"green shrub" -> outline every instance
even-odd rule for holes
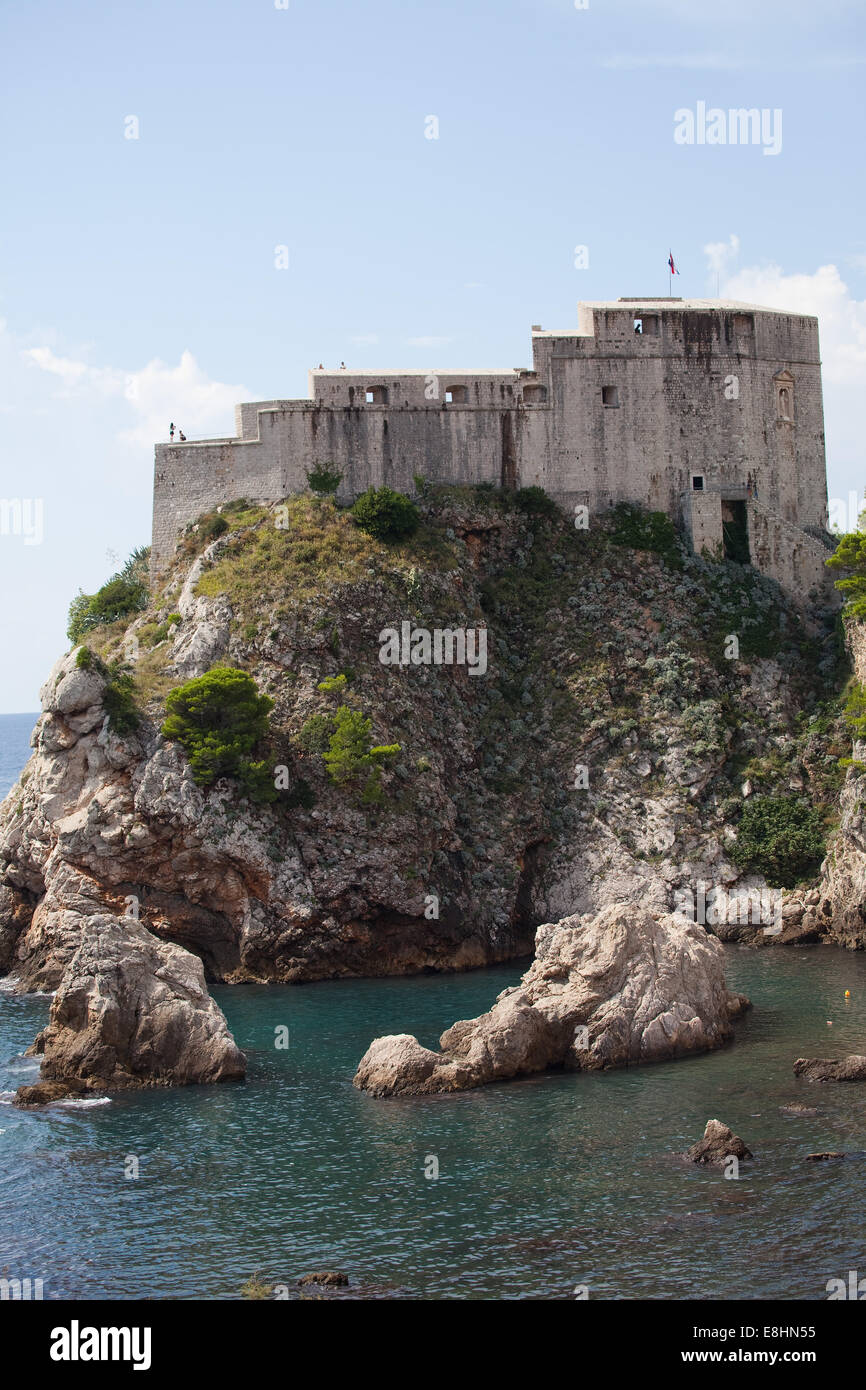
[[[866,691],[859,681],[851,681],[846,700],[844,710],[846,722],[854,737],[858,739],[866,739]]]
[[[658,511],[648,512],[629,503],[620,503],[612,509],[612,523],[611,539],[614,544],[657,553],[676,569],[682,566],[682,559],[675,526],[665,513]]]
[[[275,801],[277,797],[272,771],[263,762],[251,760],[253,749],[269,732],[268,717],[274,703],[270,697],[259,693],[254,680],[248,673],[229,667],[217,667],[169,692],[166,702],[167,717],[162,727],[163,737],[179,742],[185,750],[196,784],[210,787],[219,777],[234,777],[252,800],[259,802]]]
[[[135,701],[133,674],[123,662],[115,661],[106,665],[89,647],[81,646],[76,655],[76,667],[81,670],[98,672],[104,682],[102,702],[112,730],[120,735],[132,734],[140,722],[140,714]]]
[[[316,713],[309,717],[294,738],[295,743],[305,751],[312,754],[324,755],[329,746],[329,741],[334,728],[334,718],[328,713]]]
[[[221,514],[217,514],[207,518],[200,523],[198,533],[199,537],[209,542],[224,534],[229,528],[228,520]]]
[[[279,800],[289,808],[299,807],[303,809],[311,809],[315,804],[316,799],[314,791],[308,782],[303,778],[297,778],[293,783],[291,789],[282,793]]]
[[[111,728],[121,736],[134,732],[140,723],[140,716],[135,699],[134,677],[132,673],[122,662],[111,662],[106,669],[106,681],[103,702]]]
[[[529,515],[556,517],[560,513],[556,503],[541,487],[533,485],[518,489],[514,496],[514,503],[517,508]]]
[[[858,618],[866,618],[866,532],[853,532],[842,536],[835,552],[826,562],[827,566],[832,569],[849,570],[848,576],[835,581],[835,586],[845,597],[845,614]]]
[[[343,476],[341,472],[334,471],[325,464],[306,471],[306,475],[309,486],[314,493],[324,496],[336,494]]]
[[[735,845],[731,848],[731,859],[742,871],[762,874],[770,886],[789,888],[806,879],[812,878],[818,873],[823,856],[826,830],[822,814],[817,808],[794,796],[767,797],[756,798],[745,803]]]
[[[334,677],[328,677],[318,684],[318,689],[326,693],[342,693],[347,684],[347,676],[342,673]]]
[[[149,547],[139,547],[131,555],[121,570],[114,575],[93,595],[85,595],[81,589],[69,605],[67,635],[73,644],[79,643],[85,633],[97,627],[144,610],[148,601],[148,577]]]
[[[378,489],[371,487],[356,500],[352,508],[352,514],[357,525],[370,535],[379,540],[398,540],[413,535],[417,529],[420,519],[417,509],[407,497],[387,486]]]
[[[365,802],[377,802],[381,800],[381,765],[385,759],[396,755],[400,750],[400,744],[371,746],[370,737],[372,721],[360,711],[341,705],[335,713],[328,749],[323,756],[331,780],[340,786],[367,774],[364,796]]]

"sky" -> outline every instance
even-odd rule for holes
[[[147,5],[6,1],[0,13],[0,164],[4,194],[0,236],[0,713],[36,710],[39,687],[64,649],[67,606],[79,588],[93,593],[137,545],[149,542],[154,444],[175,420],[190,439],[232,434],[237,401],[306,396],[308,367],[505,368],[531,364],[530,327],[573,329],[579,301],[668,293],[668,251],[680,269],[672,292],[688,297],[723,296],[820,316],[830,494],[840,508],[866,485],[860,416],[866,381],[866,234],[862,145],[866,56],[866,10],[854,0],[498,0],[148,0]],[[706,111],[746,107],[765,112],[766,133],[755,143],[697,141],[700,103]]]

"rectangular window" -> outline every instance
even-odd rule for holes
[[[604,406],[615,407],[619,406],[618,393],[618,388],[615,386],[602,386],[602,400]]]
[[[695,491],[700,491],[704,490],[704,479],[702,475],[692,475],[692,489]]]

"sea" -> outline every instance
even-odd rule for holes
[[[462,974],[279,986],[219,986],[212,989],[250,1063],[246,1082],[210,1087],[132,1092],[24,1111],[10,1105],[15,1088],[36,1076],[38,1062],[24,1053],[47,1019],[50,999],[0,990],[0,1271],[8,1278],[43,1279],[44,1298],[236,1299],[255,1277],[297,1296],[297,1279],[317,1269],[339,1269],[350,1277],[344,1296],[377,1299],[571,1300],[586,1290],[590,1299],[826,1299],[828,1280],[866,1273],[866,1086],[810,1084],[793,1077],[796,1057],[863,1052],[866,1027],[866,954],[825,947],[755,949],[728,946],[728,985],[749,995],[755,1007],[737,1022],[734,1045],[709,1055],[606,1073],[551,1073],[450,1096],[376,1101],[351,1086],[356,1064],[374,1036],[408,1031],[432,1047],[445,1026],[488,1009],[500,991],[520,978],[525,961]],[[732,1177],[685,1162],[682,1155],[712,1117],[731,1125],[756,1155]],[[8,781],[27,758],[30,715],[0,717],[1,776]],[[812,1162],[806,1155],[830,1151],[846,1157]],[[785,1113],[791,1104],[808,1105],[812,1114]]]
[[[30,737],[39,717],[38,713],[0,714],[0,802],[4,798],[17,780],[31,754]]]

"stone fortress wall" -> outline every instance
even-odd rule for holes
[[[592,515],[624,500],[666,513],[684,525],[697,551],[725,552],[725,521],[738,522],[748,531],[751,562],[797,595],[825,582],[826,545],[818,538],[828,523],[821,376],[817,319],[733,302],[637,298],[579,305],[576,331],[532,331],[532,367],[498,371],[311,371],[308,398],[239,404],[234,438],[156,445],[152,563],[155,575],[165,570],[181,530],[203,512],[237,498],[273,503],[306,487],[306,470],[326,463],[344,474],[337,497],[347,503],[372,484],[412,492],[415,473],[436,484],[489,482],[506,487],[540,485],[567,509],[585,503]]]

